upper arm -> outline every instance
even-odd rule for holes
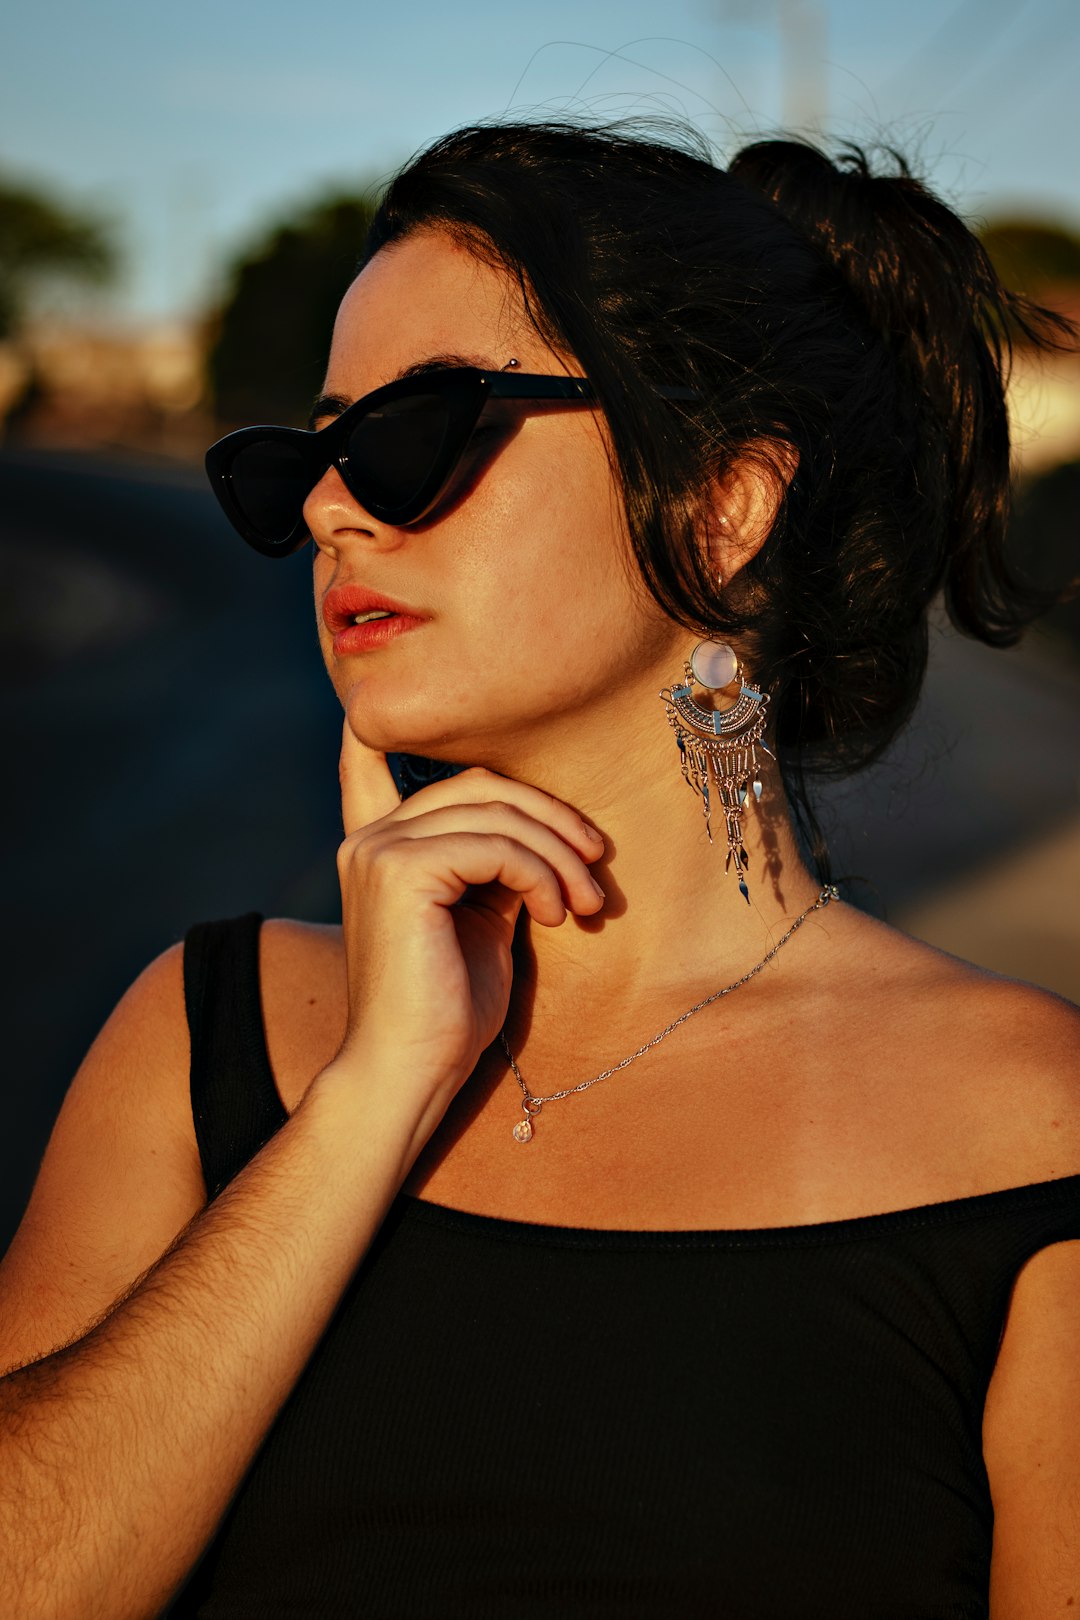
[[[1074,1604],[1080,1610],[1080,1241],[1067,1241],[1042,1249],[1027,1262],[1016,1282],[984,1416],[983,1443],[995,1514],[991,1582],[991,1620],[1036,1620]]]
[[[206,1201],[189,1099],[190,1048],[183,990],[183,944],[178,942],[152,961],[124,994],[89,1049],[72,1082],[52,1132],[23,1221],[0,1268],[0,1372],[37,1358],[83,1334],[161,1254]]]
[[[1016,1278],[984,1413],[983,1445],[995,1514],[991,1583],[991,1620],[1035,1620],[1073,1605],[1080,1613],[1080,1240],[1055,1242],[1033,1254]],[[1000,1036],[1024,1055],[1022,1089],[1030,1095],[1031,1140],[1046,1142],[1040,1173],[1053,1177],[1080,1172],[1080,1011],[1062,999],[1022,987],[1027,993],[1010,1003],[1011,1027]]]

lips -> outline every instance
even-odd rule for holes
[[[384,611],[412,621],[420,622],[425,617],[415,609],[364,587],[353,585],[331,588],[324,599],[322,609],[323,621],[329,631],[335,634],[351,626],[357,615],[375,611]]]

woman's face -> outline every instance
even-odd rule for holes
[[[595,725],[600,735],[626,723],[628,701],[639,693],[657,708],[657,690],[679,672],[688,636],[663,614],[637,578],[605,449],[603,417],[587,404],[496,402],[488,407],[497,430],[476,455],[466,457],[460,481],[421,523],[398,529],[370,518],[331,468],[310,494],[304,513],[315,542],[314,581],[322,653],[334,686],[357,734],[371,746],[511,770],[515,759]],[[350,402],[421,362],[466,363],[501,371],[514,358],[521,372],[582,375],[573,356],[553,354],[528,322],[516,284],[440,232],[426,229],[380,251],[356,279],[341,305],[334,332],[324,392]],[[352,583],[399,602],[423,620],[417,627],[358,653],[337,655],[321,609],[328,590]]]

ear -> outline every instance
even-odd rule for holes
[[[704,538],[710,571],[726,587],[759,550],[771,532],[788,487],[798,467],[798,451],[783,441],[758,440],[746,448],[714,482],[707,506]]]

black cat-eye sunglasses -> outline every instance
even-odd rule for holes
[[[360,398],[326,426],[316,431],[260,425],[233,432],[212,445],[204,459],[211,485],[225,513],[242,537],[261,554],[277,558],[294,552],[310,538],[302,513],[306,498],[332,464],[351,493],[374,519],[398,527],[420,522],[443,494],[470,441],[488,399],[592,400],[596,397],[588,379],[553,375],[489,372],[473,367],[443,368],[387,384]],[[699,396],[690,388],[657,388],[661,398],[691,401]]]

